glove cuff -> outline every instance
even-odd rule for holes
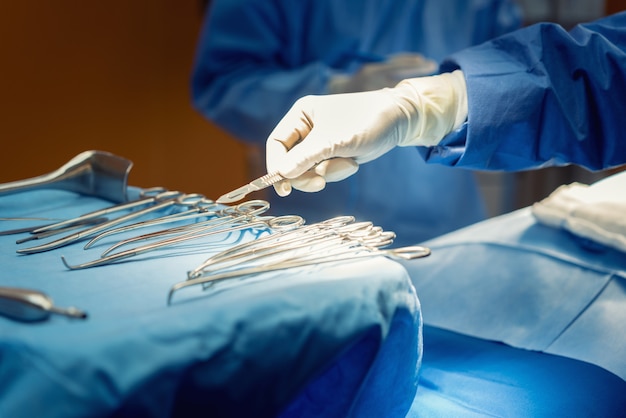
[[[457,70],[451,73],[446,73],[434,76],[413,78],[402,81],[395,88],[391,89],[408,121],[408,125],[405,138],[400,141],[399,146],[435,146],[442,140],[444,136],[461,126],[467,118],[468,110],[467,93],[465,79],[462,71]]]

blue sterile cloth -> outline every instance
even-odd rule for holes
[[[70,246],[32,255],[19,255],[14,250],[39,243],[14,244],[25,235],[0,236],[0,285],[37,289],[49,295],[59,307],[75,306],[89,313],[85,321],[52,316],[46,321],[26,323],[0,316],[0,417],[198,416],[363,416],[365,411],[376,416],[405,416],[416,391],[421,352],[421,317],[419,303],[406,271],[399,264],[383,258],[275,272],[240,281],[223,282],[206,291],[199,286],[184,289],[175,295],[171,307],[165,303],[169,288],[212,254],[255,235],[249,232],[216,236],[149,253],[111,265],[70,272],[61,262],[63,254],[72,265],[97,258],[103,249],[122,236],[109,237],[88,250],[81,249],[85,241]],[[39,191],[0,197],[0,217],[39,217],[66,218],[110,205],[110,203],[61,191]],[[0,221],[0,230],[21,226],[27,221]]]
[[[565,231],[539,224],[531,214],[529,207],[463,229],[426,242],[433,254],[419,263],[407,262],[403,264],[407,267],[422,303],[424,323],[476,337],[503,342],[512,346],[570,357],[598,365],[626,380],[626,334],[623,327],[626,322],[626,254],[590,241],[583,240]]]

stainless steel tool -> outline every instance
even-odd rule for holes
[[[14,319],[27,322],[39,321],[47,319],[52,314],[56,314],[81,319],[87,318],[87,314],[83,311],[72,307],[66,308],[62,308],[55,306],[51,298],[43,293],[39,291],[29,289],[6,287],[0,287],[0,315]]]
[[[50,173],[33,178],[0,184],[0,195],[14,194],[19,192],[43,189],[57,189],[71,191],[81,194],[95,196],[118,203],[127,201],[127,178],[133,163],[126,159],[104,151],[91,150],[80,153],[58,169]]]

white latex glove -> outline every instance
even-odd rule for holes
[[[438,144],[444,136],[461,125],[467,117],[467,94],[463,73],[458,70],[451,73],[405,80],[395,87],[375,91],[321,96],[307,96],[299,99],[278,124],[268,138],[266,148],[267,166],[268,172],[277,171],[287,179],[274,185],[278,195],[287,196],[293,187],[306,192],[314,192],[323,189],[327,181],[339,181],[355,173],[359,165],[379,157],[396,146],[430,146]]]
[[[328,89],[331,94],[377,90],[387,87],[393,87],[401,81],[405,79],[431,75],[436,72],[438,67],[436,62],[426,58],[420,54],[410,53],[398,53],[400,54],[391,55],[387,61],[370,63],[363,65],[355,74],[339,74],[334,76],[329,80]]]

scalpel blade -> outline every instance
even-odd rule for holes
[[[268,174],[257,179],[222,196],[216,200],[217,203],[222,204],[232,203],[241,200],[248,194],[254,191],[257,191],[268,187],[284,179],[278,172]]]

